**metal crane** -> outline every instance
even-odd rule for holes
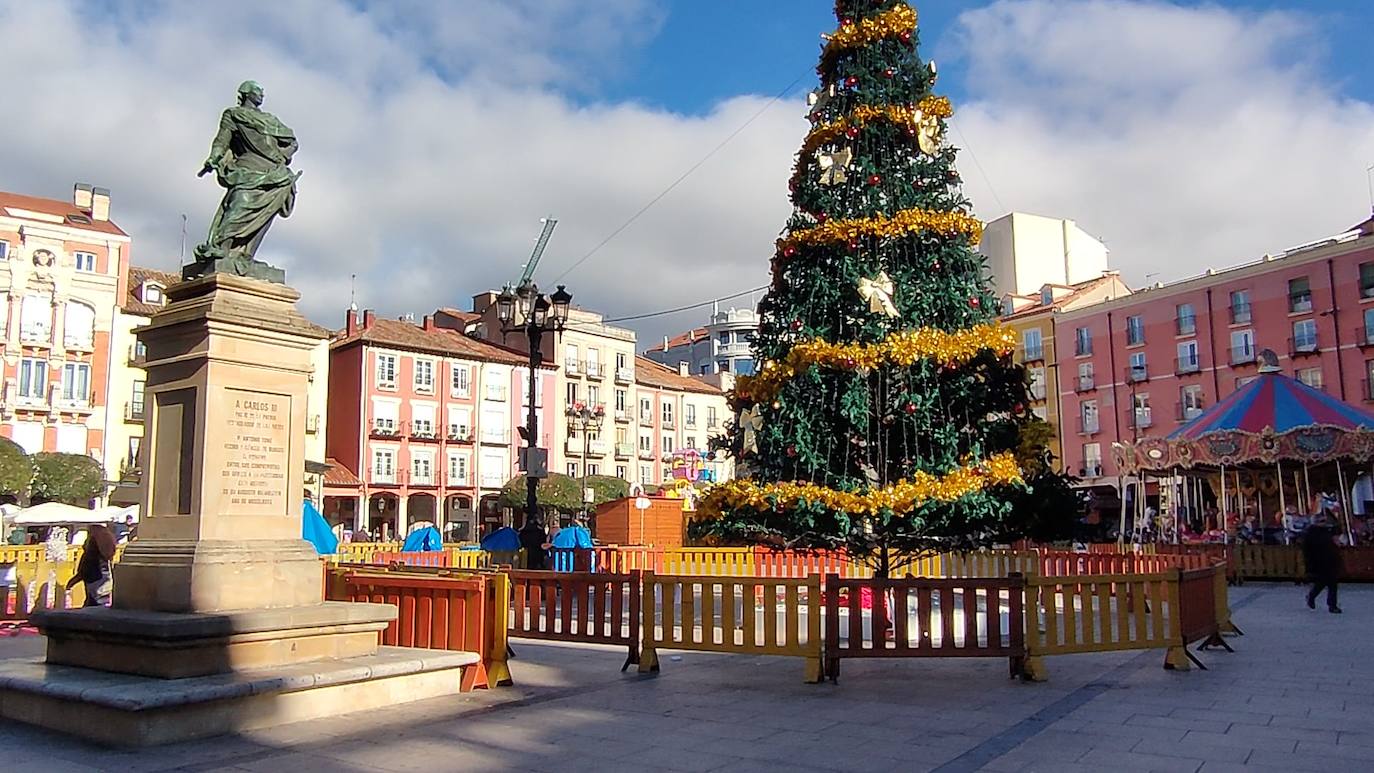
[[[542,218],[543,228],[531,255],[524,267],[522,275],[515,287],[523,287],[531,283],[536,268],[546,248],[552,233],[558,222],[554,217]]]

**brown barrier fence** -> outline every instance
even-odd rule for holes
[[[1214,566],[1208,568],[1179,572],[1179,614],[1182,652],[1192,662],[1205,670],[1205,665],[1185,649],[1190,643],[1201,642],[1200,650],[1213,646],[1219,646],[1229,651],[1233,650],[1221,637],[1214,583],[1216,576],[1224,572],[1224,567]]]
[[[826,577],[825,620],[825,674],[836,683],[842,658],[974,657],[1008,657],[1012,677],[1022,673],[1026,653],[1023,610],[1025,578],[1017,576],[1000,579],[843,579],[833,573]],[[865,618],[862,601],[866,595],[871,601],[872,612]]]
[[[508,628],[510,636],[546,640],[621,645],[628,647],[628,655],[622,671],[639,662],[641,579],[639,571],[624,574],[514,570],[510,572],[512,591],[511,615]]]

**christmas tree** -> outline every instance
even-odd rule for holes
[[[759,373],[739,380],[731,398],[739,416],[727,445],[743,470],[741,478],[712,488],[702,504],[705,517],[694,526],[697,535],[802,549],[844,549],[871,562],[881,577],[923,551],[976,547],[1006,536],[1013,494],[1024,498],[1025,486],[1015,454],[1021,427],[1030,419],[1025,371],[1010,361],[1016,335],[996,323],[997,302],[988,289],[984,259],[974,250],[983,228],[971,213],[954,166],[956,150],[944,141],[951,103],[933,92],[938,73],[917,55],[917,14],[902,0],[838,0],[838,29],[826,37],[818,67],[820,86],[810,97],[811,130],[801,145],[790,187],[794,209],[772,258],[772,285],[760,308],[761,325],[753,346]]]

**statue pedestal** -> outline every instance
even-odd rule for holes
[[[457,692],[462,667],[451,654],[409,649],[404,656],[379,650],[378,633],[397,616],[392,605],[323,603],[323,565],[301,534],[306,396],[312,348],[328,334],[302,317],[294,306],[299,294],[282,285],[225,274],[213,274],[168,288],[169,305],[137,333],[148,352],[143,469],[147,480],[138,540],[128,545],[114,569],[113,607],[36,613],[32,620],[48,638],[46,670],[0,681],[0,715],[99,738],[94,728],[64,719],[66,712],[89,708],[85,692],[46,685],[124,673],[124,688],[150,695],[167,688],[177,695],[179,735],[163,724],[124,743],[155,743],[235,729],[235,712],[218,681],[251,672],[262,684],[271,684],[273,669],[288,669],[293,693],[312,689],[302,674],[334,673],[324,681],[335,687],[346,682],[356,702],[333,703],[336,713],[406,699],[382,683],[394,678],[420,679],[428,686],[415,697],[432,697],[438,684]],[[127,728],[152,727],[139,718],[109,719],[123,704],[106,700],[96,714]],[[399,657],[417,665],[401,674],[376,665]],[[361,697],[376,679],[387,700]],[[135,714],[166,702],[127,705]],[[200,711],[203,722],[183,721]],[[36,701],[48,709],[24,708]]]

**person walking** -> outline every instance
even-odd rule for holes
[[[112,588],[111,562],[116,550],[116,539],[111,529],[103,524],[93,524],[89,529],[76,572],[66,585],[68,591],[80,581],[85,583],[86,595],[84,606],[109,606],[111,602]]]
[[[1342,558],[1331,528],[1327,519],[1323,517],[1307,528],[1302,538],[1302,547],[1307,570],[1312,586],[1307,596],[1307,606],[1314,610],[1316,599],[1324,588],[1327,593],[1327,606],[1330,613],[1338,614],[1342,611],[1338,605],[1338,581],[1343,571]]]
[[[538,516],[536,515],[527,519],[519,534],[521,546],[525,551],[525,568],[531,570],[542,570],[546,568],[546,550],[545,545],[548,541],[546,533]]]

